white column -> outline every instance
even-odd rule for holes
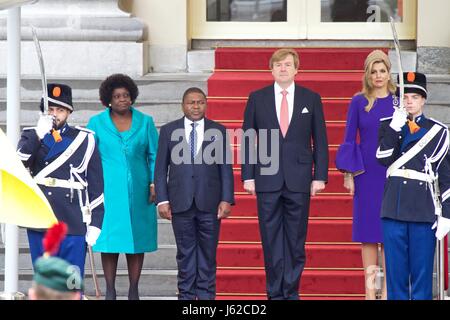
[[[8,52],[7,57],[7,135],[10,141],[13,145],[17,145],[20,133],[20,58],[21,54],[20,45],[21,38],[20,33],[20,18],[21,10],[19,6],[8,10],[7,29]],[[18,245],[18,227],[14,225],[6,225],[5,231],[5,293],[14,294],[18,291],[18,256],[19,252]]]

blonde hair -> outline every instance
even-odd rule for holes
[[[270,60],[269,65],[270,65],[270,69],[274,69],[273,68],[274,63],[284,60],[287,56],[292,55],[294,59],[294,65],[297,70],[299,66],[299,56],[296,50],[289,48],[284,48],[278,50],[274,52]]]
[[[383,63],[386,67],[389,74],[391,70],[391,63],[387,55],[383,51],[379,50],[373,50],[367,57],[365,61],[364,66],[365,72],[363,80],[363,87],[361,92],[368,101],[368,105],[365,107],[365,111],[368,112],[373,108],[376,98],[373,94],[373,85],[370,79],[372,70],[375,63]],[[388,90],[391,94],[395,94],[396,90],[396,86],[393,81],[391,77],[388,82]]]

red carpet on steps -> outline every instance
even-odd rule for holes
[[[300,70],[340,70],[351,71],[363,69],[363,63],[367,55],[374,49],[360,48],[301,48],[296,50],[300,56]],[[216,53],[215,66],[216,70],[265,70],[269,71],[269,60],[276,48],[217,48]]]
[[[305,270],[301,280],[300,293],[311,295],[340,295],[351,294],[364,291],[364,277],[363,272],[351,270],[328,270],[325,272],[321,270]],[[217,292],[232,292],[235,294],[245,294],[252,293],[257,294],[264,293],[266,287],[264,270],[252,270],[242,269],[240,270],[219,270],[217,273]]]
[[[331,171],[330,173],[329,171],[329,179],[328,183],[326,187],[326,192],[329,193],[345,193],[347,192],[342,183],[342,174],[339,172],[335,171]],[[244,192],[243,186],[241,180],[240,171],[237,167],[234,171],[235,191],[238,192]],[[335,154],[335,151],[330,150],[330,155],[333,151]]]
[[[329,145],[335,146],[340,144],[342,141],[344,137],[345,127],[345,123],[328,123],[326,124],[327,128],[328,140]],[[234,122],[229,122],[221,121],[226,128],[229,129],[234,130],[242,128],[242,121],[237,122],[233,121]]]
[[[317,268],[361,268],[362,264],[361,261],[360,244],[350,245],[342,245],[336,244],[332,245],[314,244],[307,244],[306,247],[307,256],[306,269]],[[264,268],[263,255],[259,244],[246,244],[242,243],[238,244],[228,244],[224,243],[219,245],[221,254],[218,257],[218,263],[223,269],[238,268]],[[341,259],[343,255],[347,259]]]
[[[329,168],[334,168],[335,166],[335,161],[336,155],[338,148],[338,146],[336,146],[330,145],[329,150]],[[233,167],[238,170],[241,166],[239,161],[241,152],[240,147],[241,146],[235,145],[233,147],[232,145],[233,151],[233,157],[237,160],[232,163],[234,163]],[[339,179],[339,184],[342,185],[341,181],[342,176],[340,174]],[[342,130],[341,132],[338,132],[338,134],[342,134]],[[330,186],[329,184],[327,190],[329,190]],[[335,187],[334,183],[332,187]],[[335,188],[332,189],[335,190]]]
[[[300,71],[296,79],[297,83],[317,92],[321,95],[324,108],[329,145],[330,161],[329,181],[323,194],[311,199],[311,204],[306,247],[307,260],[301,282],[300,291],[302,299],[323,300],[338,299],[347,300],[364,298],[364,278],[361,259],[360,244],[351,242],[352,224],[352,198],[342,186],[342,174],[335,169],[334,161],[337,149],[344,137],[346,115],[351,97],[361,89],[364,61],[366,57],[374,48],[299,48]],[[232,216],[222,222],[217,258],[218,265],[217,278],[217,299],[265,299],[265,277],[255,197],[244,193],[240,176],[240,165],[236,162],[234,166],[236,203],[232,210]],[[269,60],[275,48],[218,48],[215,53],[216,70],[208,81],[208,104],[207,117],[220,122],[230,129],[241,128],[246,101],[250,92],[271,84],[273,80],[269,68]],[[234,141],[233,146],[236,155],[240,146]]]
[[[351,196],[347,194],[332,194],[328,195],[322,195],[311,198],[310,213],[310,217],[321,218],[330,218],[347,219],[351,218],[352,200]],[[241,219],[250,218],[256,218],[257,214],[256,197],[250,195],[237,193],[236,198],[236,205],[232,209],[232,217],[237,217]],[[229,221],[224,221],[226,225]]]
[[[249,93],[253,91],[269,85],[274,81],[271,73],[265,73],[256,72],[252,73],[248,72],[216,72],[208,79],[208,94],[212,97],[228,97],[232,92],[234,97],[248,97]],[[361,83],[362,73],[334,73],[328,72],[326,73],[299,73],[295,79],[298,83],[314,91],[321,93],[322,97],[343,98],[348,98],[361,89]]]
[[[321,220],[309,219],[308,229],[307,242],[336,242],[341,243],[346,242],[351,242],[351,238],[352,220],[347,220],[329,219]],[[223,222],[221,226],[220,241],[225,243],[232,242],[250,243],[261,242],[260,237],[257,219],[235,219],[231,218],[228,220]]]
[[[220,99],[208,98],[208,113],[209,117],[213,119],[224,120],[232,120],[241,119],[242,115],[243,115],[247,99],[238,99],[234,100],[224,99]],[[323,100],[322,98],[325,116],[328,121],[345,121],[348,110],[350,99],[334,100]]]

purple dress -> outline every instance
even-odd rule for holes
[[[379,164],[376,158],[376,151],[378,147],[378,131],[380,123],[380,119],[392,116],[394,110],[393,106],[398,104],[398,100],[395,96],[389,95],[384,98],[378,98],[370,112],[364,111],[369,101],[362,95],[355,95],[351,101],[347,119],[345,138],[344,142],[339,148],[336,158],[336,166],[339,170],[354,173],[355,192],[353,202],[353,233],[352,240],[356,242],[369,243],[383,243],[380,213],[386,175],[386,168]],[[357,142],[357,135],[359,131],[359,145]]]

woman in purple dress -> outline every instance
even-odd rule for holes
[[[339,148],[336,159],[336,167],[344,173],[344,186],[354,196],[353,207],[353,241],[362,243],[362,259],[365,273],[366,295],[367,300],[376,300],[376,280],[379,268],[378,253],[380,246],[381,252],[381,263],[385,271],[384,254],[380,213],[386,173],[386,168],[377,163],[376,152],[378,141],[378,132],[380,119],[392,116],[394,110],[393,106],[399,104],[395,94],[396,86],[392,81],[390,72],[391,64],[387,55],[378,49],[368,55],[364,64],[365,71],[362,91],[353,97],[349,109],[346,126],[345,141]],[[386,299],[386,282],[384,281],[381,295],[382,299]]]

